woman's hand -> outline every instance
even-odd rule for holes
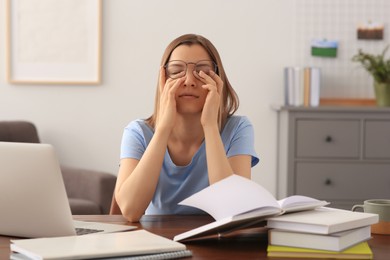
[[[184,77],[177,79],[172,79],[170,78],[166,79],[165,69],[163,66],[160,68],[159,85],[160,98],[159,103],[159,113],[157,117],[156,128],[165,128],[170,130],[174,127],[176,118],[177,111],[176,104],[175,94],[179,86],[183,83],[185,79]]]
[[[205,73],[201,71],[198,76],[201,81],[206,84],[202,85],[202,89],[208,90],[208,92],[203,109],[201,119],[201,123],[203,127],[214,124],[218,124],[218,116],[221,104],[221,98],[223,87],[223,82],[217,74],[212,71],[210,72],[210,76]]]

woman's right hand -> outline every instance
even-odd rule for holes
[[[176,104],[176,100],[175,95],[178,88],[184,81],[185,77],[177,79],[166,78],[165,68],[162,65],[160,69],[159,82],[159,92],[160,96],[159,105],[159,111],[155,128],[163,128],[171,130],[174,127],[176,118],[177,111]]]

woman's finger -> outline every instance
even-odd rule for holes
[[[181,78],[174,80],[172,85],[169,87],[167,91],[169,92],[172,97],[176,97],[175,96],[176,91],[181,84],[185,81],[185,77],[181,77]]]
[[[217,88],[218,93],[220,94],[222,93],[223,83],[222,79],[213,71],[210,72],[210,77],[216,82]]]
[[[159,76],[159,92],[162,93],[164,87],[166,82],[166,77],[165,70],[164,66],[162,66],[160,67]]]
[[[215,72],[211,71],[210,70],[210,75],[206,74],[206,73],[202,71],[198,74],[200,74],[198,77],[200,80],[206,84],[210,84],[214,86],[216,86],[218,93],[222,93],[223,82],[222,80]]]

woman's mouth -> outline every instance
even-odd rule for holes
[[[180,95],[179,94],[179,98],[199,98],[199,96],[193,94],[185,93]]]

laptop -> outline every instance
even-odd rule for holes
[[[52,145],[47,144],[4,142],[0,142],[0,234],[10,236],[34,238],[39,237],[47,237],[68,236],[77,235],[77,230],[81,230],[83,234],[86,231],[105,233],[124,231],[136,229],[136,227],[132,226],[93,222],[77,221],[73,220],[58,160]]]

